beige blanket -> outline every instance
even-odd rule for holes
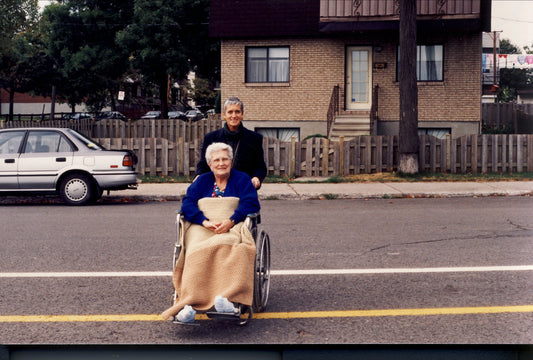
[[[227,298],[231,301],[251,306],[253,297],[253,289],[255,249],[255,245],[252,235],[243,222],[237,224],[226,234],[216,234],[200,225],[192,224],[184,220],[180,234],[181,252],[173,273],[173,284],[178,296],[175,304],[161,314],[163,318],[168,319],[176,314],[186,305],[191,305],[195,310],[204,311],[211,309],[214,305],[214,299],[217,294]],[[234,196],[224,198],[202,198],[198,204],[201,211],[212,221],[228,219],[238,206],[239,199]]]

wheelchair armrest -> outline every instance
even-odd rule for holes
[[[251,213],[247,215],[247,217],[253,220],[256,220],[256,223],[259,224],[261,223],[261,216],[259,212],[255,213]]]

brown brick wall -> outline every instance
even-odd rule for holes
[[[444,44],[444,82],[418,82],[418,115],[419,121],[480,121],[481,113],[481,36],[474,35],[450,40]],[[399,97],[398,83],[396,81],[396,44],[385,44],[382,52],[374,55],[374,62],[387,62],[387,68],[383,70],[373,70],[373,85],[379,85],[379,116],[382,121],[398,121]]]
[[[222,60],[222,97],[237,96],[245,103],[245,119],[257,121],[264,120],[280,121],[280,127],[283,121],[325,121],[333,86],[339,84],[344,97],[344,80],[345,46],[352,45],[370,46],[368,40],[330,39],[279,39],[277,40],[223,40],[221,48]],[[475,34],[456,39],[451,39],[444,43],[444,82],[419,83],[419,121],[448,121],[463,122],[480,120],[481,84],[481,35]],[[290,46],[290,84],[245,84],[245,46]],[[396,63],[397,43],[380,41],[374,44],[382,48],[381,52],[373,52],[373,62],[387,62],[386,69],[373,69],[373,85],[379,85],[379,116],[382,121],[398,121],[399,97],[398,84],[396,80]]]
[[[333,86],[343,82],[344,52],[343,43],[336,41],[320,41],[309,39],[294,40],[250,41],[222,41],[221,51],[222,55],[222,68],[221,77],[222,99],[232,96],[238,96],[245,104],[245,118],[251,120],[273,120],[286,121],[325,120]],[[245,46],[290,46],[290,84],[245,84]]]

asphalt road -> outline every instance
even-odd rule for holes
[[[439,199],[262,201],[263,228],[270,234],[272,250],[272,285],[268,308],[243,328],[231,323],[203,321],[196,327],[186,327],[159,320],[157,314],[169,306],[172,289],[169,277],[175,232],[174,213],[180,202],[108,203],[85,207],[68,207],[61,204],[42,204],[38,201],[0,206],[0,344],[225,344],[229,343],[262,344],[391,344],[484,344],[530,344],[533,340],[533,217],[533,200],[528,197],[441,198]]]

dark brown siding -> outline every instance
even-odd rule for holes
[[[318,34],[320,4],[319,0],[212,0],[210,10],[210,36],[224,38],[270,37],[287,36],[310,36]]]

